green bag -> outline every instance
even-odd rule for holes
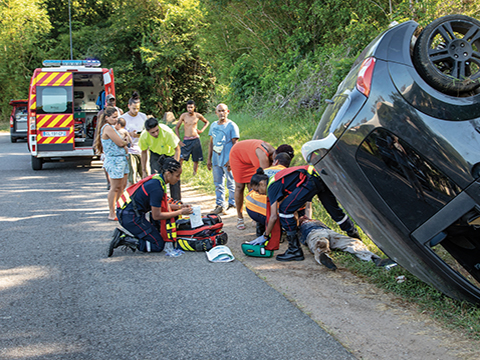
[[[272,257],[274,252],[274,251],[270,250],[266,250],[264,245],[253,245],[246,243],[244,243],[241,245],[243,253],[247,256],[258,257]]]

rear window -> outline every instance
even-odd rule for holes
[[[37,86],[37,114],[56,114],[71,113],[73,112],[72,103],[72,86],[48,86],[44,87],[40,86]]]

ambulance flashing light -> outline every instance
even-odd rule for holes
[[[50,67],[71,66],[76,66],[95,67],[100,67],[102,63],[98,60],[44,60],[42,64],[43,64],[44,67]]]

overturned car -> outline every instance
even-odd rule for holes
[[[436,20],[421,30],[416,22],[410,21],[394,26],[377,37],[361,54],[327,106],[312,140],[303,145],[302,152],[307,162],[314,165],[328,186],[349,213],[370,238],[390,257],[419,278],[431,284],[450,297],[480,304],[480,22],[464,15],[449,15]]]

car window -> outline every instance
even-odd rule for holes
[[[67,86],[48,86],[44,87],[38,86],[37,89],[37,114],[53,114],[72,113],[72,100],[71,87]]]

